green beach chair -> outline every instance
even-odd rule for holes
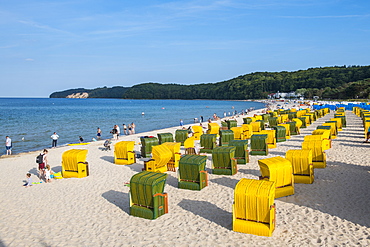
[[[295,121],[289,122],[286,123],[290,125],[290,134],[293,135],[299,135],[299,132],[297,131],[296,122]]]
[[[269,120],[269,126],[271,127],[279,125],[278,124],[278,118],[276,117],[270,117]]]
[[[157,173],[153,172],[143,171],[132,176],[130,182],[130,215],[147,219],[155,219],[164,214],[168,212],[168,204],[167,193],[163,193],[165,184],[166,182],[167,174],[163,173]]]
[[[236,148],[235,153],[235,159],[237,160],[237,164],[244,164],[249,163],[249,155],[248,144],[248,140],[231,140],[228,145]]]
[[[188,130],[176,130],[175,133],[175,138],[176,142],[181,142],[181,146],[184,146],[184,142],[188,137]]]
[[[213,174],[224,175],[233,175],[237,173],[237,162],[235,158],[235,153],[236,147],[232,147],[228,146],[230,147],[215,147],[212,153],[212,172]]]
[[[251,150],[250,155],[268,155],[268,142],[267,144],[268,135],[266,134],[253,134],[251,138]]]
[[[200,142],[201,148],[202,146],[201,152],[212,153],[213,150],[216,146],[216,134],[202,134],[200,138]]]
[[[219,141],[219,146],[228,146],[230,141],[233,140],[234,140],[234,132],[231,130],[220,130],[219,133],[220,136]]]
[[[172,133],[158,133],[157,136],[158,136],[159,144],[161,144],[167,142],[174,142],[173,135]]]
[[[286,128],[282,126],[274,126],[272,127],[275,131],[276,142],[282,142],[286,141]]]
[[[224,121],[228,124],[228,128],[229,130],[233,127],[237,127],[237,121],[235,120],[228,120]]]
[[[243,119],[243,123],[245,124],[249,124],[253,121],[252,118],[248,117],[244,118]]]
[[[206,166],[207,156],[203,155],[185,155],[181,157],[179,162],[178,179],[178,187],[182,189],[196,190],[200,190],[207,186],[208,186],[208,174],[206,170],[205,171]]]
[[[159,145],[158,140],[158,138],[154,137],[140,137],[141,145],[141,156],[145,158],[149,158],[152,151],[152,147],[158,145]]]

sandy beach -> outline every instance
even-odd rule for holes
[[[61,169],[61,158],[64,151],[74,148],[88,149],[87,161],[89,162],[90,176],[79,179],[75,178],[54,180],[50,183],[35,184],[29,188],[22,187],[26,172],[31,172],[33,182],[38,182],[36,158],[38,152],[19,154],[0,158],[0,190],[1,194],[0,207],[0,246],[241,246],[370,246],[370,208],[368,204],[370,196],[370,161],[369,157],[370,143],[364,143],[364,134],[361,119],[350,111],[346,111],[347,126],[332,142],[332,148],[327,151],[327,169],[315,169],[315,180],[313,184],[295,184],[295,195],[276,199],[276,227],[272,237],[261,237],[232,231],[232,210],[234,186],[242,178],[258,179],[259,173],[258,159],[276,156],[285,156],[286,151],[292,149],[300,149],[304,136],[310,134],[319,125],[333,117],[332,112],[316,121],[306,129],[301,129],[301,134],[277,145],[276,149],[269,149],[269,156],[250,156],[250,162],[245,165],[238,165],[238,173],[233,176],[211,174],[211,155],[208,155],[207,168],[209,174],[209,186],[200,191],[177,189],[177,173],[169,171],[165,188],[169,198],[169,212],[155,220],[147,220],[129,215],[129,188],[124,184],[129,182],[131,177],[143,168],[143,159],[138,159],[136,164],[126,166],[113,164],[113,150],[104,151],[102,141],[92,143],[88,145],[73,147],[67,146],[49,150],[48,159],[53,171],[58,173]],[[120,140],[132,140],[139,144],[139,136],[155,136],[159,133],[175,132],[179,127],[165,129],[121,137]],[[135,145],[135,151],[140,152],[140,145]],[[243,115],[236,119],[242,124]]]

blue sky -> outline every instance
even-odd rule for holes
[[[18,96],[23,97],[48,97],[51,92],[74,88],[94,88],[102,86],[129,86],[146,82],[190,84],[222,81],[253,72],[262,71],[292,71],[314,67],[342,65],[370,65],[370,1],[366,0],[228,0],[175,1],[157,0],[148,1],[116,0],[62,0],[58,1],[44,0],[21,1],[17,0],[8,1],[0,0],[0,80],[1,90],[0,97]]]

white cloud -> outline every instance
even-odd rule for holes
[[[31,62],[35,60],[31,58],[27,58],[27,59],[24,60],[26,61],[30,61]]]

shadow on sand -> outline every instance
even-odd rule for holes
[[[128,193],[120,192],[121,191],[109,190],[111,191],[104,192],[101,196],[109,202],[115,205],[121,209],[128,214],[130,214],[130,206],[129,197]]]

